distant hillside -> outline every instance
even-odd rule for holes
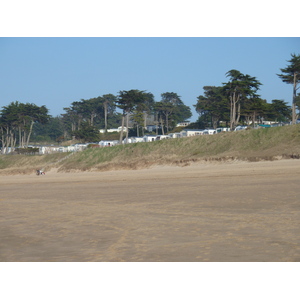
[[[221,161],[236,160],[255,161],[264,160],[287,159],[291,158],[299,159],[300,155],[300,124],[297,125],[259,129],[255,129],[233,132],[226,132],[214,135],[199,136],[187,138],[171,139],[147,143],[140,143],[116,146],[107,148],[94,148],[79,152],[72,155],[68,153],[52,154],[43,156],[5,155],[0,156],[0,174],[14,174],[19,173],[28,174],[35,171],[38,168],[42,168],[46,171],[56,167],[61,172],[84,171],[102,171],[116,169],[131,169],[146,168],[156,164],[162,165],[169,164],[174,164],[183,166],[198,161]]]

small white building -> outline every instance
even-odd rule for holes
[[[203,132],[204,135],[212,135],[217,133],[218,132],[214,129],[205,129]]]
[[[114,140],[102,140],[99,142],[99,146],[102,147],[109,147],[114,146],[120,143],[118,142],[120,141]]]
[[[68,151],[66,152],[74,152],[75,151],[75,147],[73,146],[67,146]]]
[[[132,137],[134,143],[143,142],[143,140],[144,142],[143,137]]]
[[[229,132],[230,130],[230,128],[228,127],[221,127],[216,129],[217,133],[224,132]]]
[[[249,127],[247,126],[238,126],[233,130],[236,131],[245,130]]]
[[[186,129],[182,131],[181,132],[181,137],[188,137],[192,136],[203,135],[204,130],[196,129]]]
[[[170,138],[170,136],[168,135],[157,135],[156,137],[156,141]]]
[[[127,140],[126,137],[123,141],[124,144],[135,143],[139,142],[143,142],[143,140],[144,142],[143,137],[129,137]]]
[[[78,143],[71,146],[74,146],[75,151],[82,151],[86,149],[88,145],[86,144],[82,144]]]
[[[146,135],[144,136],[143,137],[143,141],[146,142],[151,142],[156,141],[156,137],[158,136],[154,135]]]
[[[122,126],[121,126],[117,128],[107,129],[107,132],[121,132],[122,128]],[[127,127],[124,126],[123,128],[123,132],[127,132]],[[100,129],[99,132],[101,133],[105,133],[105,129]]]
[[[47,145],[49,146],[36,146],[36,148],[39,148],[39,154],[50,154],[58,152],[64,152],[63,149],[64,147],[55,146],[51,145]]]
[[[126,144],[135,143],[135,141],[133,137],[129,137],[128,139],[125,137],[122,142],[122,144]]]
[[[171,133],[167,135],[171,138],[181,138],[182,137],[180,132],[175,132],[177,133]]]

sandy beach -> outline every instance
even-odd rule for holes
[[[74,262],[78,261],[91,262],[267,262],[291,262],[300,261],[300,159],[249,163],[245,162],[215,163],[199,163],[184,167],[159,166],[148,169],[100,172],[58,173],[53,169],[44,176],[26,175],[0,176],[0,261],[5,262]]]

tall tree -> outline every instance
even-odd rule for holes
[[[144,119],[144,115],[143,112],[139,111],[140,110],[135,110],[134,112],[133,110],[132,120],[133,120],[136,127],[136,135],[137,137],[141,136],[139,134],[139,128],[141,127],[143,128]]]
[[[152,113],[154,111],[154,107],[155,103],[154,96],[152,93],[148,92],[149,93],[145,93],[145,98],[143,104],[141,108],[141,110],[143,113],[143,117],[144,123],[142,129],[143,133],[142,133],[144,136],[144,130],[147,126],[147,119],[148,115]]]
[[[164,134],[164,125],[166,126],[166,130],[168,131],[169,123],[169,119],[173,112],[175,108],[174,104],[161,101],[155,103],[155,110],[157,113],[158,121],[160,124],[162,130],[162,134]]]
[[[64,108],[65,112],[62,116],[63,116],[63,120],[66,125],[66,127],[71,135],[76,131],[80,130],[82,122],[87,122],[93,127],[94,125],[97,129],[100,126],[104,126],[107,131],[108,123],[108,116],[110,116],[111,124],[119,123],[120,118],[118,114],[116,114],[116,103],[117,97],[112,94],[105,94],[105,95],[85,100],[84,98],[79,101],[75,101],[71,103],[70,107]]]
[[[224,91],[229,95],[230,109],[230,129],[233,130],[239,122],[241,115],[241,109],[242,103],[250,98],[259,97],[256,93],[258,91],[261,84],[256,78],[249,75],[248,74],[244,75],[239,71],[234,69],[227,72],[225,76],[229,77],[229,82],[224,83]]]
[[[82,125],[80,129],[75,131],[74,134],[75,138],[80,140],[83,142],[98,142],[100,139],[100,135],[99,130],[98,130],[88,122],[87,121],[83,121],[85,122],[82,122]]]
[[[123,137],[125,119],[126,117],[126,125],[127,129],[126,134],[126,143],[128,140],[128,132],[129,115],[139,104],[144,102],[145,100],[145,92],[143,91],[132,89],[133,90],[125,91],[120,91],[117,100],[117,107],[121,109],[123,111],[122,116],[122,128],[120,134],[120,143],[122,143]]]
[[[86,116],[86,120],[93,128],[95,118],[100,117],[102,114],[103,116],[103,98],[99,96],[100,97],[93,98],[86,100],[82,100],[82,102],[81,104],[84,116]]]
[[[57,116],[55,117],[50,117],[48,122],[45,124],[35,123],[33,129],[33,133],[32,135],[34,139],[34,141],[40,141],[57,142],[61,142],[65,140],[67,136],[67,132],[66,132],[62,117],[61,116]]]
[[[224,95],[223,87],[207,86],[203,86],[205,96],[201,95],[197,98],[198,100],[195,106],[196,110],[200,116],[204,114],[209,114],[211,119],[211,123],[214,129],[218,127],[220,119],[224,120],[228,119],[229,109],[228,100],[225,94]]]
[[[34,123],[37,123],[44,124],[48,122],[50,117],[48,114],[48,109],[44,105],[40,107],[34,104],[27,103],[26,105],[25,103],[25,114],[27,115],[28,125],[29,129],[26,142],[26,147],[28,147],[28,146],[32,132]]]
[[[66,111],[66,113],[62,115],[72,123],[71,127],[71,131],[79,130],[80,128],[81,122],[83,121],[84,115],[84,111],[82,103],[83,103],[83,99],[80,101],[76,101],[72,102],[70,107],[66,108],[62,108]]]
[[[277,74],[282,80],[284,82],[288,84],[293,84],[293,90],[292,109],[292,124],[296,124],[296,120],[298,119],[298,116],[296,112],[297,100],[297,90],[299,89],[298,85],[300,82],[300,55],[292,54],[291,55],[291,59],[287,61],[290,63],[286,68],[280,69],[283,74]]]
[[[117,98],[115,95],[111,94],[104,94],[102,97],[103,100],[104,116],[105,132],[107,132],[108,122],[108,115],[109,113],[113,113],[115,111]]]
[[[192,115],[190,108],[184,104],[180,97],[177,93],[171,92],[165,92],[167,93],[162,93],[161,96],[162,97],[161,101],[156,103],[156,108],[159,112],[160,116],[164,115],[166,130],[169,131],[171,127],[175,126],[175,123],[178,122],[184,121],[190,118]]]
[[[258,97],[253,97],[245,101],[245,102],[242,108],[242,112],[241,114],[245,119],[247,125],[248,125],[252,122],[253,127],[255,127],[255,123],[258,119],[262,119],[266,114],[268,109],[268,103],[264,100]]]
[[[288,106],[288,103],[282,100],[279,100],[276,99],[272,100],[272,103],[269,103],[268,108],[267,115],[268,119],[278,122],[285,122],[289,120],[290,120],[291,112],[291,108],[292,107]]]

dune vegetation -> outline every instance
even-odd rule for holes
[[[4,155],[0,156],[0,174],[29,174],[33,172],[37,169],[42,169],[46,171],[55,169],[59,172],[98,171],[147,168],[154,165],[172,165],[185,166],[192,163],[204,161],[213,162],[225,162],[234,160],[251,161],[289,159],[299,159],[300,155],[300,124],[288,126],[258,129],[252,129],[234,132],[226,132],[214,135],[208,135],[185,138],[163,140],[149,143],[140,143],[101,148],[89,148],[81,152],[73,153],[62,153],[43,155],[30,156],[22,155]]]

